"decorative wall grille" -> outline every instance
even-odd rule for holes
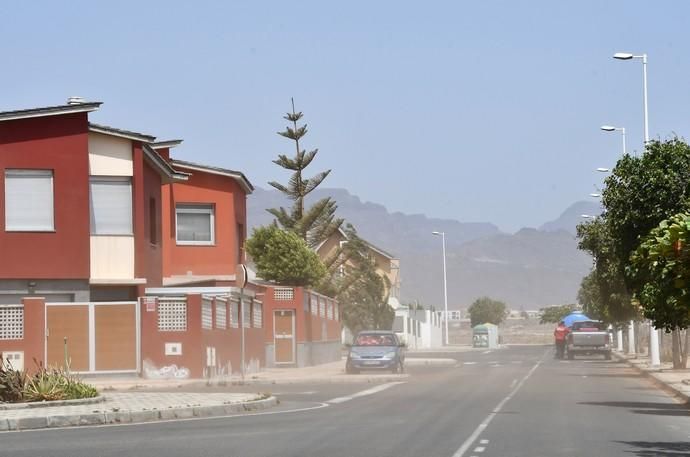
[[[326,316],[326,304],[324,299],[320,298],[319,301],[319,314],[321,318],[325,318]]]
[[[254,301],[253,308],[253,327],[256,328],[262,328],[263,324],[262,307],[262,303],[257,301]]]
[[[212,329],[213,324],[212,305],[212,299],[206,298],[202,298],[202,329]]]
[[[312,295],[311,298],[311,311],[312,315],[317,316],[318,316],[318,303],[319,299],[318,298],[316,295]]]
[[[251,326],[251,307],[252,305],[250,300],[243,300],[242,304],[243,310],[243,327],[246,328],[250,328]]]
[[[23,339],[24,335],[24,310],[22,306],[9,305],[11,306],[0,306],[0,340],[10,340]]]
[[[159,331],[187,331],[187,304],[185,298],[159,298],[158,303],[158,327]]]
[[[336,303],[334,303],[334,320],[339,320],[339,311],[338,304]]]
[[[290,301],[294,299],[294,288],[274,288],[274,299],[277,301]]]
[[[216,329],[227,329],[227,299],[222,298],[220,297],[216,297]]]
[[[334,313],[333,306],[334,306],[333,303],[328,303],[327,313],[327,317],[329,320],[333,320]]]
[[[237,300],[233,299],[231,302],[230,326],[232,328],[239,328],[239,303]]]

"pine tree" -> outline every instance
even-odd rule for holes
[[[313,248],[331,236],[341,225],[344,220],[334,217],[338,205],[329,196],[318,201],[309,208],[305,209],[305,197],[319,186],[329,174],[331,170],[321,172],[310,178],[304,178],[303,173],[318,153],[318,149],[307,151],[300,148],[300,140],[307,134],[307,125],[298,126],[298,122],[303,116],[303,112],[295,112],[294,101],[292,99],[292,112],[286,114],[283,118],[292,123],[292,127],[287,126],[285,131],[278,132],[278,134],[295,142],[296,152],[295,156],[291,158],[281,153],[273,162],[285,169],[293,172],[288,184],[284,185],[274,181],[268,183],[273,187],[281,192],[294,202],[291,209],[287,211],[284,207],[268,209],[282,227],[297,234]]]

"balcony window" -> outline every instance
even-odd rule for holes
[[[132,212],[132,186],[130,177],[99,177],[90,178],[91,235],[133,235]]]

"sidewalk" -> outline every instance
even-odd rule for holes
[[[650,378],[659,387],[678,398],[686,402],[690,402],[690,369],[680,370],[672,370],[672,363],[663,363],[658,367],[650,367],[649,358],[645,356],[631,356],[624,354],[613,352],[613,357],[626,363],[644,375]]]
[[[95,386],[102,391],[129,391],[143,389],[172,389],[183,386],[208,384],[213,385],[263,385],[309,383],[375,383],[405,380],[408,374],[397,374],[373,372],[365,372],[357,375],[345,374],[345,359],[338,361],[314,366],[298,368],[268,368],[256,373],[248,373],[243,380],[239,375],[213,377],[209,380],[205,379],[149,379],[134,377],[85,377],[84,381]]]
[[[221,416],[248,411],[265,409],[277,404],[277,399],[268,395],[240,393],[145,393],[141,392],[121,393],[106,392],[104,401],[87,404],[35,407],[35,406],[19,409],[0,410],[0,431],[8,431],[86,425],[119,424],[213,416]]]

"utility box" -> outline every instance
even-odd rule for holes
[[[478,348],[485,348],[494,349],[499,347],[498,327],[493,324],[488,323],[484,324],[479,324],[473,328],[473,347]]]
[[[24,351],[7,351],[1,353],[0,356],[4,365],[4,366],[8,366],[18,371],[24,371]]]

